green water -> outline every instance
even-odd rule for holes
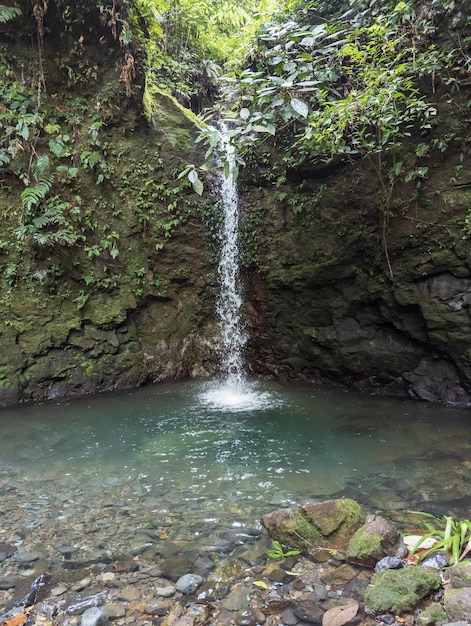
[[[250,523],[274,508],[312,500],[348,496],[373,509],[416,509],[467,516],[471,499],[471,445],[467,412],[404,400],[382,398],[303,385],[258,383],[232,394],[201,381],[154,385],[130,392],[2,411],[0,415],[0,486],[14,486],[25,499],[34,493],[53,500],[58,494],[62,502],[78,493],[97,509],[106,493],[129,499],[128,507],[145,505],[153,509],[189,511],[194,516],[226,523],[235,516]]]

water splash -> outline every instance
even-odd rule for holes
[[[219,264],[220,290],[217,305],[217,313],[220,321],[221,337],[221,372],[226,385],[237,391],[245,382],[243,351],[247,338],[241,315],[241,309],[243,301],[240,281],[239,244],[239,202],[237,186],[234,177],[236,163],[234,147],[230,144],[226,127],[221,124],[219,128],[220,140],[220,149],[223,153],[226,166],[220,174],[220,189],[223,206],[224,218],[220,235],[220,243],[221,247]]]

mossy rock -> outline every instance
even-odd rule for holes
[[[447,570],[447,574],[450,580],[452,588],[460,588],[471,587],[471,561],[464,561],[452,566]]]
[[[288,547],[310,552],[318,560],[328,559],[330,550],[346,550],[349,540],[365,519],[365,515],[359,504],[349,499],[342,499],[315,503],[309,503],[295,509],[281,509],[263,516],[262,523],[271,538]]]
[[[356,531],[349,543],[347,551],[347,556],[350,561],[358,565],[372,567],[381,559],[385,556],[395,556],[402,559],[405,556],[407,551],[402,538],[396,527],[388,520],[380,516],[373,515],[369,515],[364,525]]]
[[[388,570],[375,574],[365,593],[365,604],[371,612],[378,614],[391,612],[398,614],[411,611],[419,604],[422,599],[440,587],[441,581],[439,573],[431,568],[415,567],[409,567],[397,570]]]
[[[447,620],[447,616],[445,611],[442,605],[438,603],[434,603],[424,609],[417,618],[416,622],[417,626],[437,626],[446,622]]]

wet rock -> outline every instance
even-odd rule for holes
[[[403,567],[402,560],[397,557],[386,556],[376,563],[374,570],[375,572],[379,572],[384,571],[388,569],[398,569]]]
[[[471,587],[466,588],[450,589],[445,589],[444,604],[448,620],[450,621],[467,620],[471,615]]]
[[[13,559],[16,561],[22,563],[30,563],[35,561],[40,558],[40,554],[36,552],[23,550],[19,550],[13,554]]]
[[[0,542],[0,562],[4,561],[15,553],[16,549],[15,547],[11,545],[6,543]]]
[[[103,609],[108,615],[111,619],[124,617],[126,613],[126,610],[124,606],[117,604],[107,604],[103,606]]]
[[[191,603],[184,606],[177,603],[173,605],[168,615],[164,617],[161,626],[201,626],[201,624],[206,624],[210,614],[210,607],[206,604],[201,604]]]
[[[53,545],[54,549],[61,554],[62,554],[65,559],[70,559],[72,554],[76,553],[79,549],[77,546],[69,545]]]
[[[321,624],[324,613],[317,602],[310,600],[302,600],[295,605],[293,609],[294,614],[298,619],[312,623],[317,624]]]
[[[299,623],[297,622],[299,621],[292,608],[288,609],[282,613],[281,618],[283,625],[288,626],[294,626]]]
[[[338,567],[333,568],[326,572],[320,575],[319,580],[326,585],[339,584],[345,584],[349,582],[356,576],[358,572],[351,566],[347,564],[343,564]]]
[[[202,577],[196,574],[189,573],[184,575],[179,578],[175,586],[177,590],[186,595],[190,595],[194,594],[203,581]]]
[[[420,566],[425,567],[429,567],[440,570],[444,568],[449,564],[450,556],[448,552],[438,550],[430,554],[425,557],[420,564]]]
[[[81,621],[81,626],[101,626],[109,622],[109,615],[102,609],[97,607],[93,607],[88,609],[83,613]]]
[[[95,594],[97,595],[83,596],[79,596],[69,601],[66,606],[65,610],[68,615],[80,615],[90,608],[95,608],[103,605],[104,601],[102,594]]]
[[[391,522],[380,516],[372,515],[368,515],[365,524],[356,531],[349,543],[347,551],[347,558],[352,562],[360,565],[372,567],[385,556],[394,556],[402,559],[407,553],[407,549],[400,534],[395,526]]]
[[[10,589],[15,588],[18,582],[18,579],[14,577],[10,576],[0,576],[0,590],[6,590]]]
[[[170,597],[174,595],[176,591],[176,587],[172,584],[167,584],[169,585],[160,585],[155,587],[154,589],[154,593],[159,596],[166,598]]]
[[[127,602],[137,601],[141,596],[139,589],[134,586],[128,586],[119,590],[118,594],[118,598]]]
[[[156,601],[150,602],[145,605],[145,613],[152,615],[163,616],[168,613],[172,603],[168,600],[162,600],[160,601]]]
[[[251,594],[251,592],[244,584],[240,583],[235,585],[234,585],[230,592],[224,600],[223,603],[224,608],[230,611],[239,611],[244,609],[249,605]]]
[[[440,587],[441,583],[440,575],[434,570],[417,567],[411,567],[395,570],[388,570],[374,574],[372,580],[365,593],[365,603],[371,613],[399,613],[413,610],[423,598]]]

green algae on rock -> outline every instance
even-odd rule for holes
[[[375,574],[365,593],[365,604],[371,612],[378,614],[392,612],[398,614],[410,611],[417,607],[421,600],[440,587],[441,579],[437,570],[421,567],[410,567],[396,570],[388,570]]]

